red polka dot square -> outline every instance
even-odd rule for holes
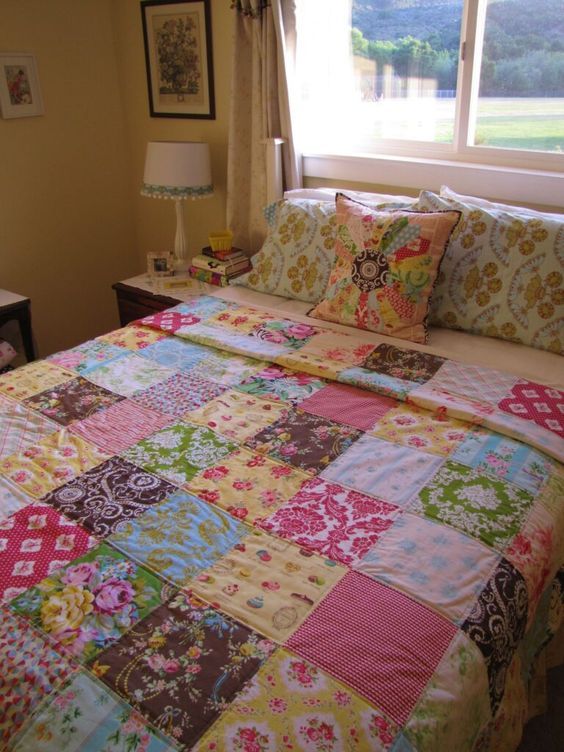
[[[287,642],[289,648],[350,686],[362,696],[380,708],[399,724],[405,723],[457,631],[451,622],[400,593],[355,572],[349,572],[335,587]]]
[[[30,504],[15,513],[0,524],[0,555],[2,563],[0,570],[0,602],[11,600],[21,593],[47,577],[50,573],[85,553],[97,542],[85,529],[60,514],[50,506],[45,504]]]
[[[341,384],[329,384],[299,404],[299,408],[313,414],[333,420],[366,431],[370,430],[378,420],[384,416],[389,410],[397,406],[397,402],[393,399],[350,386]]]
[[[167,310],[151,315],[142,319],[139,323],[143,325],[163,331],[173,333],[183,327],[193,325],[200,322],[201,318],[191,313],[185,313],[173,310]]]
[[[519,381],[511,390],[510,395],[499,402],[499,408],[505,412],[533,422],[540,426],[549,430],[564,438],[564,392],[528,381]]]

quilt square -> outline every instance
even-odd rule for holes
[[[243,538],[233,548],[206,570],[197,575],[189,585],[199,596],[215,604],[225,612],[279,643],[287,638],[345,574],[346,569],[341,565],[257,530]]]
[[[234,390],[230,390],[213,399],[198,409],[193,410],[185,416],[188,421],[206,426],[235,441],[242,442],[251,437],[259,431],[275,422],[287,414],[287,408],[274,401],[257,397]]]
[[[405,401],[410,392],[417,388],[417,383],[403,380],[362,367],[355,366],[342,370],[339,375],[339,382],[362,388],[377,393],[395,400]]]
[[[122,456],[129,461],[166,478],[178,486],[182,486],[193,478],[198,471],[217,462],[238,447],[207,428],[181,423],[176,423],[150,436],[123,452]]]
[[[419,383],[424,383],[433,377],[445,362],[445,358],[428,353],[404,349],[388,344],[380,344],[368,356],[362,364],[364,368],[388,375],[398,379]]]
[[[435,454],[447,456],[462,442],[469,430],[468,424],[446,415],[439,411],[433,412],[416,406],[403,403],[396,406],[388,412],[376,424],[370,432],[374,436],[379,437],[388,441]]]
[[[128,399],[123,399],[107,409],[79,422],[71,424],[70,431],[96,446],[102,451],[110,455],[120,453],[153,433],[162,429],[174,422],[174,418],[142,406]]]
[[[355,572],[349,572],[332,590],[303,624],[287,641],[286,646],[298,654],[354,689],[359,695],[383,710],[392,720],[401,725],[406,721],[456,633],[458,629],[446,619],[400,593]]]
[[[119,457],[113,457],[82,475],[78,478],[44,496],[42,500],[56,508],[67,517],[78,522],[98,538],[104,538],[119,529],[120,523],[136,518],[177,491],[176,487],[160,478],[145,471]]]
[[[164,731],[185,749],[190,748],[258,669],[275,647],[243,625],[232,621],[194,597],[179,594],[170,601],[157,609],[140,624],[137,630],[122,637],[120,641],[99,656],[97,669],[106,684],[146,717],[155,727]]]
[[[276,320],[266,321],[254,327],[251,333],[252,336],[262,340],[294,350],[298,350],[308,343],[321,330],[308,324],[295,322],[288,320],[280,319]]]
[[[126,350],[135,351],[143,349],[169,336],[165,332],[142,326],[136,322],[122,328],[98,337],[96,341],[106,342]]]
[[[10,608],[29,619],[44,632],[48,634],[71,655],[85,663],[114,641],[157,606],[167,597],[166,588],[161,580],[104,543],[88,553],[63,568],[59,569],[11,602]]]
[[[307,372],[320,378],[337,380],[339,376],[346,367],[346,363],[344,363],[340,360],[332,360],[305,347],[303,350],[293,350],[288,348],[285,353],[282,353],[275,359],[278,364],[296,371],[308,370]]]
[[[309,374],[290,370],[278,365],[271,364],[240,384],[237,389],[248,394],[267,397],[273,400],[288,402],[295,405],[324,387],[327,383]]]
[[[420,491],[410,507],[411,511],[439,520],[481,540],[488,545],[502,552],[518,531],[533,502],[533,495],[511,484],[477,472],[463,465],[448,460],[430,482]]]
[[[130,353],[129,355],[99,366],[89,372],[88,377],[90,381],[116,394],[128,397],[139,391],[143,391],[156,384],[166,381],[171,374],[171,370],[159,364]]]
[[[25,365],[4,374],[0,375],[0,392],[17,400],[22,400],[59,385],[76,377],[73,372],[46,361],[37,361]]]
[[[15,484],[9,481],[7,478],[0,476],[0,522],[19,510],[23,508],[35,500],[27,494]]]
[[[318,477],[304,483],[298,493],[267,519],[260,523],[261,527],[279,537],[291,540],[297,544],[342,564],[351,565],[361,559],[392,524],[399,511],[398,507],[347,489],[335,483],[330,483]]]
[[[83,375],[87,374],[89,370],[105,362],[109,361],[127,354],[127,350],[102,340],[95,339],[84,343],[78,346],[65,351],[58,352],[52,355],[48,356],[46,360],[67,369]]]
[[[68,660],[54,651],[40,634],[26,620],[19,617],[4,608],[0,608],[0,665],[3,669],[0,673],[0,743],[5,750],[25,722],[49,693],[53,691],[59,683],[72,674],[75,669]]]
[[[373,344],[361,341],[358,337],[334,331],[326,331],[321,330],[300,350],[301,354],[314,355],[319,358],[324,359],[335,364],[340,363],[342,368],[362,364],[375,347]]]
[[[491,711],[494,717],[503,697],[505,686],[505,676],[518,646],[524,635],[527,621],[528,603],[527,589],[524,578],[508,561],[502,559],[481,593],[472,611],[462,626],[463,631],[473,640],[482,653],[487,666]],[[504,634],[504,639],[493,639],[491,624],[495,624],[495,634]]]
[[[301,750],[325,752],[375,750],[382,752],[389,750],[399,730],[398,726],[378,709],[371,706],[347,687],[314,665],[284,649],[279,649],[261,668],[194,748],[192,752],[209,752],[213,750]]]
[[[391,586],[402,590],[415,599],[439,610],[458,625],[465,619],[500,557],[477,541],[452,528],[416,516],[408,512],[396,518],[395,522],[381,535],[376,543],[366,554],[363,559],[354,565],[355,570]]]
[[[63,428],[34,445],[30,445],[21,453],[14,454],[0,462],[0,470],[6,477],[33,497],[39,498],[84,472],[106,460],[109,456],[64,428]]]
[[[24,450],[28,446],[58,430],[59,426],[55,423],[45,418],[41,414],[29,409],[20,403],[0,395],[0,459]]]
[[[2,563],[0,570],[0,601],[9,601],[70,561],[87,552],[96,542],[83,527],[70,521],[47,504],[29,504],[0,524],[0,555]]]
[[[142,563],[178,585],[182,585],[199,572],[212,564],[249,532],[247,528],[220,510],[182,491],[178,491],[157,506],[147,511],[142,518],[122,524],[117,532],[110,537],[109,542],[128,556]]]
[[[107,408],[124,398],[81,377],[78,377],[59,386],[40,393],[25,400],[27,406],[41,413],[46,417],[60,424],[65,426],[74,421],[85,419],[99,411]]]
[[[508,437],[494,434],[479,427],[474,427],[452,455],[454,461],[470,466],[477,471],[484,472],[499,478],[503,478],[528,491],[535,494],[551,475],[555,464],[542,453]]]
[[[335,383],[331,383],[299,403],[299,409],[337,422],[346,424],[363,431],[367,431],[373,427],[375,423],[397,404],[394,400],[350,386]]]
[[[207,347],[190,342],[177,337],[170,336],[163,339],[139,351],[138,354],[143,357],[149,359],[173,370],[179,370],[184,372],[189,371],[200,361],[209,355],[210,351]]]
[[[137,712],[110,692],[104,685],[83,671],[77,671],[64,685],[53,699],[49,699],[28,723],[13,749],[13,752],[45,752],[57,750],[68,750],[84,752],[122,752],[172,752],[176,749]]]
[[[297,492],[300,487],[310,476],[306,473],[244,449],[237,449],[219,464],[210,466],[198,474],[186,485],[187,489],[205,501],[218,505],[235,517],[255,524],[270,514]]]
[[[225,310],[217,313],[211,316],[206,320],[206,324],[210,326],[219,326],[220,329],[235,332],[239,334],[250,334],[255,328],[259,327],[263,324],[276,319],[273,315],[258,309],[241,305],[233,310]]]
[[[430,381],[429,386],[437,390],[466,397],[472,400],[493,405],[497,404],[509,391],[518,380],[516,376],[498,370],[450,360],[446,360],[440,369]]]
[[[194,311],[179,310],[177,306],[148,316],[141,319],[136,323],[142,326],[168,333],[173,334],[179,329],[200,323],[203,317]]]
[[[553,388],[547,387],[528,381],[520,381],[512,387],[510,394],[500,401],[498,405],[501,410],[508,413],[533,422],[546,429],[553,432],[559,436],[564,438],[564,392]]]
[[[192,370],[192,374],[229,386],[235,386],[248,379],[266,367],[266,362],[218,350],[209,349],[207,357],[199,361]]]
[[[138,393],[132,398],[135,403],[178,418],[188,411],[195,410],[226,391],[227,387],[196,375],[181,373],[175,373],[163,382],[155,385],[144,391]]]
[[[250,448],[309,472],[318,473],[359,439],[361,432],[350,427],[298,410],[293,410],[272,425],[260,431],[246,443]]]
[[[396,445],[369,435],[364,435],[347,451],[325,469],[321,475],[324,479],[342,484],[362,493],[366,493],[388,502],[405,507],[413,495],[436,473],[442,462],[442,458],[406,447]]]

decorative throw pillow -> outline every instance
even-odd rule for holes
[[[233,280],[232,284],[239,284],[258,291],[313,303],[317,303],[325,291],[335,255],[336,212],[334,198],[327,195],[326,200],[312,199],[283,199],[266,206],[264,213],[270,229],[261,250],[252,258],[253,270]],[[381,205],[380,195],[374,193],[374,201]]]
[[[456,211],[421,213],[403,210],[383,211],[367,207],[339,194],[336,199],[337,224],[336,257],[324,298],[309,315],[313,317],[370,330],[416,342],[425,342],[427,337],[426,324],[429,300],[438,271],[440,262],[452,231],[461,215]]]
[[[462,218],[452,237],[444,257],[431,304],[430,323],[521,343],[564,354],[564,215],[532,214],[527,210],[481,206],[441,197],[423,190],[416,205],[417,209],[433,211],[458,208],[462,213]]]

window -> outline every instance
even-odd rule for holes
[[[297,0],[298,45],[296,54],[297,130],[301,152],[331,155],[389,155],[564,172],[564,0]]]

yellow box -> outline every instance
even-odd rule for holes
[[[223,231],[213,232],[209,234],[209,242],[213,251],[229,251],[232,246],[233,233],[229,230],[221,230]]]

